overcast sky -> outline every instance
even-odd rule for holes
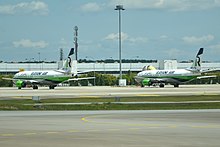
[[[170,59],[187,60],[194,59],[195,55],[200,47],[206,48],[202,59],[212,61],[220,61],[220,0],[41,0],[37,1],[25,0],[0,0],[0,60],[7,61],[24,61],[34,58],[38,61],[40,51],[40,58],[47,61],[59,59],[59,49],[63,47],[65,55],[68,54],[69,50],[73,46],[74,31],[73,33],[74,26],[78,26],[79,44],[79,58],[83,59],[87,56],[91,60],[110,58],[118,59],[118,11],[113,10],[117,4],[122,4],[126,10],[122,12],[122,58],[129,59]]]

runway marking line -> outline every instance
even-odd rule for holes
[[[85,122],[90,122],[84,117],[82,117],[81,120]]]
[[[147,124],[143,125],[140,125],[146,127],[145,129],[158,129],[163,127],[170,128],[176,128],[179,126],[175,125],[171,125],[163,126],[156,124]],[[197,125],[199,126],[185,126],[188,127],[200,129],[220,129],[220,125],[208,125],[204,126],[200,125],[201,126]],[[31,132],[27,132],[29,133],[25,133],[18,135],[20,134],[11,134],[13,133],[9,134],[10,133],[6,134],[0,134],[0,136],[5,137],[11,137],[21,135],[25,136],[34,135],[38,134],[39,133]],[[67,130],[69,131],[63,131],[64,134],[65,133],[71,133],[84,132],[83,130]],[[112,128],[110,129],[106,129],[104,130],[111,131],[119,131],[123,129]],[[52,132],[53,131],[49,132],[43,132],[41,133],[52,134],[56,134],[63,133],[61,132],[54,132],[56,131]],[[103,130],[90,129],[92,130],[90,130],[84,131],[87,132],[99,132]],[[142,128],[126,128],[129,130],[139,130]]]
[[[1,136],[6,137],[15,136],[17,134],[1,134]]]
[[[220,126],[216,125],[208,125],[206,126],[190,126],[193,128],[201,128],[208,129],[212,128],[215,129],[219,129],[220,127]]]
[[[28,135],[26,136],[30,135],[34,135],[38,134],[33,132],[31,133],[25,133],[22,135]]]
[[[58,134],[60,132],[45,132],[48,134]]]
[[[162,127],[147,127],[151,129],[157,129]]]
[[[101,124],[110,125],[108,124],[115,125],[122,125],[134,127],[163,127],[161,125],[157,124],[143,124],[145,123],[141,124],[129,123],[122,123],[108,122],[101,122],[90,120],[87,119],[90,118],[96,118],[97,116],[101,116],[99,115],[94,115],[92,116],[82,117],[81,120],[85,122],[96,123],[97,124]],[[104,116],[106,115],[101,115]],[[107,116],[109,116],[108,114]]]
[[[66,132],[70,133],[76,133],[80,131],[77,130],[70,130]]]
[[[16,97],[11,97],[9,98],[16,99],[32,99],[32,97],[28,96],[14,96]]]

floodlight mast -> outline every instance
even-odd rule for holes
[[[78,60],[78,28],[76,25],[74,28],[75,34],[74,32],[74,37],[75,51],[75,59]]]
[[[123,7],[123,5],[116,5],[116,8],[113,10],[118,10],[119,12],[119,59],[120,65],[119,63],[120,73],[120,81],[122,78],[122,66],[121,51],[121,10],[125,10]]]

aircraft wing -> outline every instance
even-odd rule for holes
[[[162,83],[160,82],[165,83],[180,83],[180,81],[170,78],[162,78],[164,79],[154,78],[156,79],[151,79],[151,82],[156,83]],[[211,78],[215,78],[218,76],[216,75],[209,75],[211,76],[207,75],[208,76],[200,76],[195,79],[204,79]]]
[[[39,84],[39,82],[35,80],[27,80],[19,79],[7,78],[3,78],[1,79],[8,80],[15,82],[19,80],[22,81],[23,81],[29,84]]]
[[[39,84],[39,81],[33,80],[25,80],[25,82],[33,84]]]
[[[82,74],[92,72],[94,72],[94,70],[88,70],[86,71],[77,71],[77,74]]]
[[[3,78],[1,79],[7,80],[14,81],[12,82],[16,84],[18,81],[22,81],[21,82],[26,84],[24,85],[29,84],[27,85],[32,85],[37,84],[35,85],[40,84],[40,81],[32,80],[16,79],[12,78]]]
[[[148,79],[149,79],[151,83],[179,83],[181,82],[177,80],[172,78],[147,78]],[[137,80],[137,82],[140,82],[145,79],[145,78],[135,77]]]
[[[218,75],[220,71],[220,68],[212,68],[214,69],[210,69],[202,70],[201,72],[204,76],[197,77],[197,79],[213,78],[216,78],[217,77],[217,73]]]
[[[95,79],[95,77],[85,77],[83,78],[72,78],[68,80],[67,81],[76,81],[83,80],[88,79],[86,80],[91,79]],[[65,82],[66,82],[66,81],[65,81]]]
[[[150,78],[151,82],[154,83],[181,83],[179,81],[171,78]]]
[[[13,81],[20,81],[18,80],[25,82],[25,83],[30,85],[35,84],[40,84],[40,82],[35,80],[25,80],[21,79],[17,79]]]
[[[209,76],[203,76],[197,77],[197,79],[201,79],[212,78],[216,78],[218,76],[216,75],[211,75]]]
[[[1,78],[4,80],[8,80],[13,81],[15,79],[11,78]]]
[[[211,73],[220,72],[220,68],[212,68],[214,69],[210,69],[202,70],[201,73]]]

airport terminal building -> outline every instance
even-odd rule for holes
[[[46,62],[38,63],[0,63],[0,73],[3,74],[13,74],[17,73],[21,69],[28,71],[31,70],[56,70],[61,68],[63,64],[63,61],[57,61],[59,62],[49,63],[44,63]],[[192,65],[192,61],[191,63],[180,63],[175,60],[162,60],[164,61],[159,61],[151,63],[122,63],[122,71],[123,73],[127,73],[129,71],[134,72],[138,72],[142,70],[144,66],[152,65],[153,66],[157,69],[182,69],[190,67]],[[94,71],[99,73],[108,74],[116,74],[116,76],[119,72],[119,64],[118,62],[112,63],[96,62],[92,62],[94,63],[78,63],[77,65],[78,71]],[[220,62],[209,62],[207,63],[202,63],[202,68],[203,70],[214,69],[220,69]]]

